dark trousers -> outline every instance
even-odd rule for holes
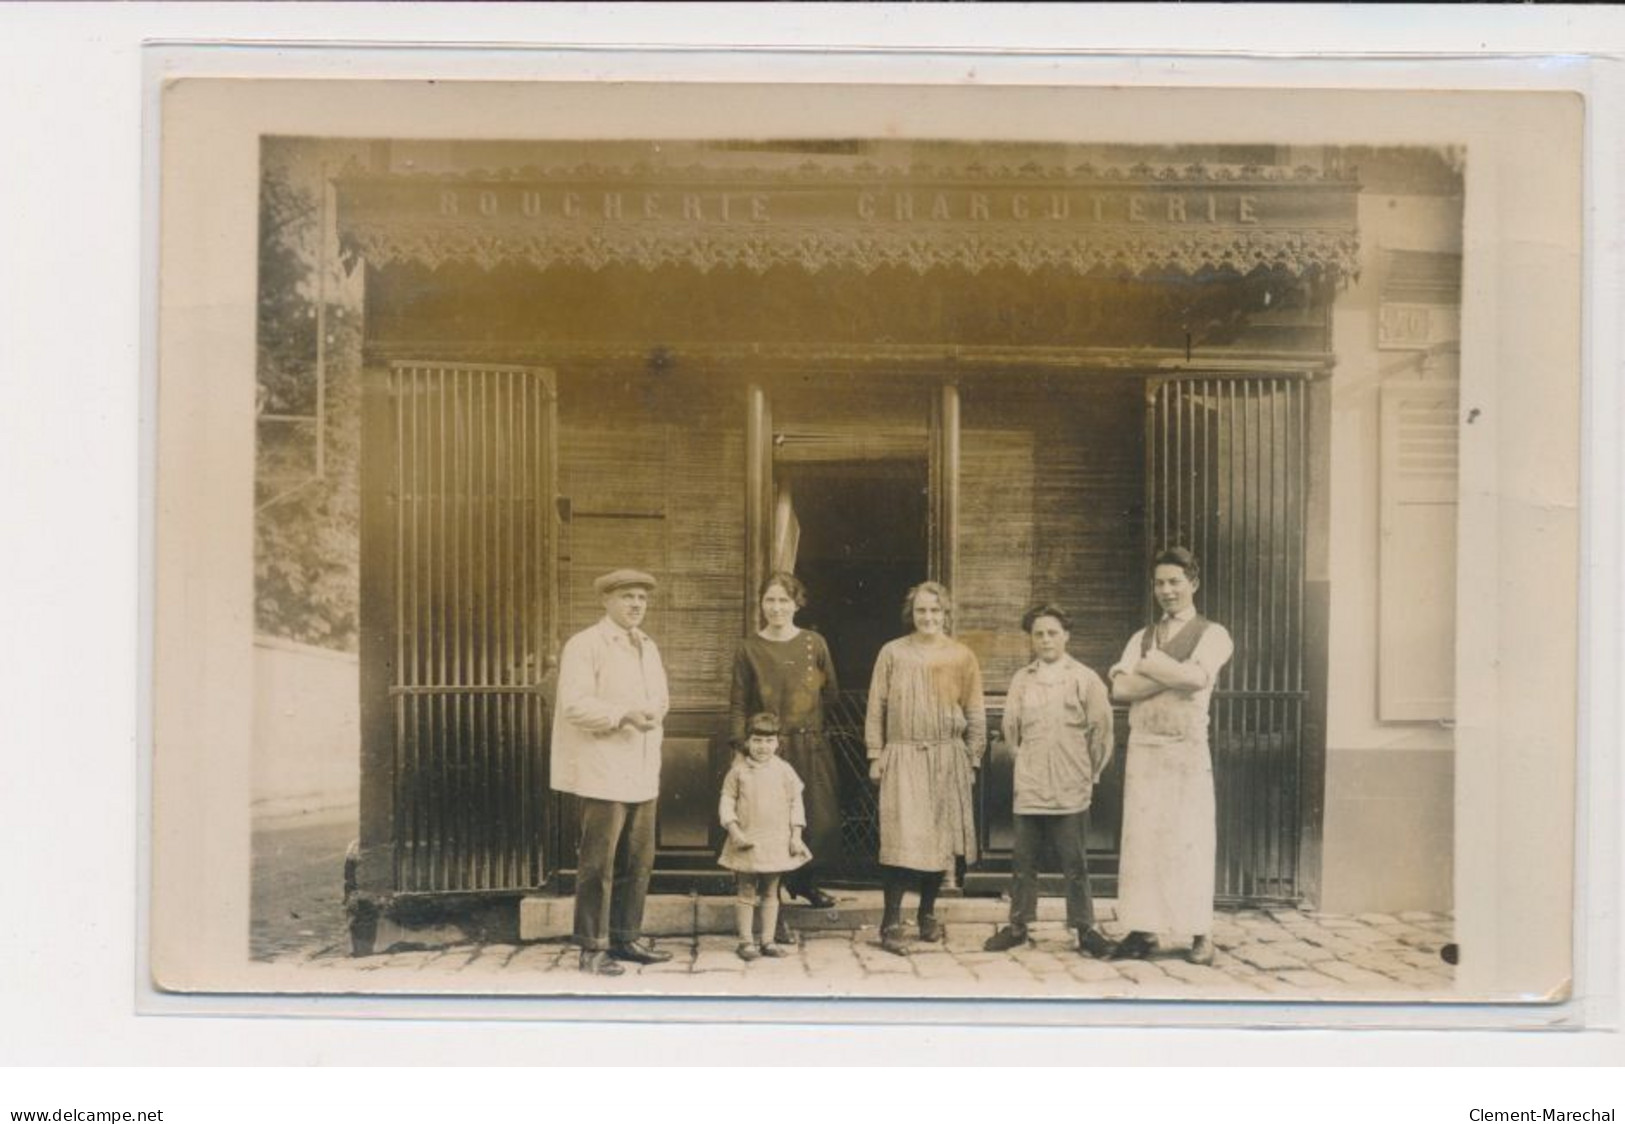
[[[640,937],[645,900],[654,859],[656,801],[625,803],[580,797],[580,834],[574,920],[574,939],[584,949],[604,950],[611,943],[632,942]]]
[[[1093,927],[1095,919],[1087,862],[1088,811],[1055,815],[1015,814],[1014,819],[1014,880],[1011,895],[1010,922],[1014,927],[1024,927],[1036,921],[1040,859],[1046,845],[1052,847],[1058,858],[1065,878],[1067,925],[1073,928]]]

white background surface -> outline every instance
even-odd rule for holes
[[[1397,52],[1396,69],[1428,69],[1405,53],[1621,51],[1625,18],[1605,9],[1218,8],[678,8],[124,5],[0,8],[0,230],[0,369],[6,394],[0,420],[2,625],[0,692],[5,768],[0,777],[0,1062],[51,1065],[308,1065],[848,1063],[983,1064],[1618,1064],[1625,1056],[1618,1033],[1382,1033],[697,1026],[135,1016],[139,744],[147,667],[143,605],[142,426],[152,424],[141,379],[143,250],[141,42],[145,39],[379,39],[574,43],[929,44],[949,47]],[[1153,1103],[1219,1119],[1360,1119],[1382,1105],[1400,1119],[1468,1120],[1468,1108],[1620,1107],[1616,1081],[1596,1075],[1491,1074],[1416,1075],[1398,1082],[1352,1075],[1108,1081],[1091,1076],[1070,1095],[1052,1079],[1034,1080],[1030,1108],[1009,1084],[945,1076],[918,1079],[972,1111],[1030,1115],[1050,1109],[1057,1091],[1080,1113],[1140,1115]],[[563,1083],[419,1074],[363,1079],[45,1073],[0,1075],[0,1109],[173,1107],[166,1120],[354,1117],[405,1104],[533,1117]],[[1601,382],[1592,385],[1588,576],[1612,579],[1618,563],[1617,407],[1619,324],[1611,318],[1591,340]],[[761,1097],[726,1097],[714,1078],[684,1098],[672,1083],[638,1083],[668,1111],[792,1116],[881,1110],[882,1089],[841,1089],[814,1076],[772,1080]],[[1601,163],[1590,179],[1599,211],[1592,244],[1609,250],[1592,296],[1618,308],[1622,83],[1614,76],[1592,104]],[[1607,580],[1594,581],[1585,654],[1596,668],[1586,710],[1612,761],[1621,681],[1617,603]],[[1582,795],[1589,860],[1606,859],[1604,904],[1620,902],[1618,768]],[[1176,63],[1124,61],[1127,71],[1178,81]],[[1617,948],[1618,920],[1596,917],[1589,930]],[[761,64],[717,54],[698,60],[721,71]],[[892,1080],[901,1111],[920,1112],[907,1086]],[[355,72],[336,52],[333,73]]]

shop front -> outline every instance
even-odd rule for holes
[[[899,632],[903,592],[929,576],[955,591],[957,635],[978,655],[995,720],[1010,676],[1029,657],[1019,618],[1030,604],[1052,600],[1073,613],[1072,654],[1103,673],[1150,612],[1144,569],[1157,547],[1184,542],[1205,560],[1201,607],[1237,640],[1213,708],[1221,896],[1228,901],[1301,902],[1317,895],[1325,770],[1331,315],[1342,281],[1356,268],[1355,183],[1333,167],[1217,150],[1099,151],[840,142],[830,146],[514,146],[481,170],[445,152],[385,150],[338,181],[340,243],[366,271],[362,487],[362,781],[360,890],[381,900],[564,891],[573,879],[574,807],[548,788],[549,685],[561,641],[600,616],[591,577],[627,564],[660,576],[647,628],[660,645],[672,686],[659,810],[657,889],[721,889],[715,795],[728,762],[727,705],[733,648],[756,625],[755,590],[770,569],[794,569],[810,589],[800,621],[827,637],[843,689],[836,725],[847,884],[873,879],[878,827],[863,756],[861,716],[877,650]],[[995,741],[976,788],[983,856],[962,874],[967,893],[1003,889],[1011,842],[1009,753]],[[1123,776],[1119,754],[1096,797],[1091,844],[1102,893],[1114,892]]]

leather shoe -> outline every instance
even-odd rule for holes
[[[1195,937],[1190,951],[1187,958],[1190,963],[1197,965],[1212,965],[1214,958],[1214,948],[1210,938],[1204,934]]]
[[[809,887],[796,896],[802,897],[812,908],[823,910],[833,909],[837,907],[837,900],[827,893],[817,887]]]
[[[911,954],[912,949],[905,936],[904,931],[900,925],[886,928],[882,930],[880,946],[883,950],[898,956],[907,956]]]
[[[922,942],[929,943],[939,943],[945,938],[945,929],[941,922],[933,915],[922,915],[917,918],[919,937]]]
[[[984,951],[995,952],[1006,951],[1025,946],[1028,942],[1028,935],[1025,929],[1012,926],[1004,926],[996,932],[985,941],[983,947]]]
[[[651,940],[614,943],[610,947],[608,955],[616,960],[625,961],[645,965],[663,963],[672,960],[672,953],[657,949]]]
[[[1098,959],[1106,959],[1111,957],[1116,949],[1113,944],[1099,929],[1092,927],[1079,927],[1079,950],[1081,954]]]
[[[1119,943],[1111,955],[1112,960],[1133,959],[1147,959],[1156,949],[1157,941],[1154,935],[1141,931],[1133,931]]]
[[[624,967],[610,958],[608,953],[603,950],[583,949],[580,955],[579,964],[581,971],[591,974],[606,976],[619,976],[625,973]]]

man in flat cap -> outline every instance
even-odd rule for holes
[[[580,965],[583,971],[609,976],[623,974],[622,961],[651,965],[672,957],[641,936],[644,904],[654,858],[655,820],[661,758],[662,722],[669,706],[667,679],[655,644],[639,629],[656,583],[652,575],[621,568],[595,579],[594,587],[604,602],[605,618],[570,638],[562,650],[552,738],[552,788],[579,797],[580,834],[573,936],[581,948]]]

